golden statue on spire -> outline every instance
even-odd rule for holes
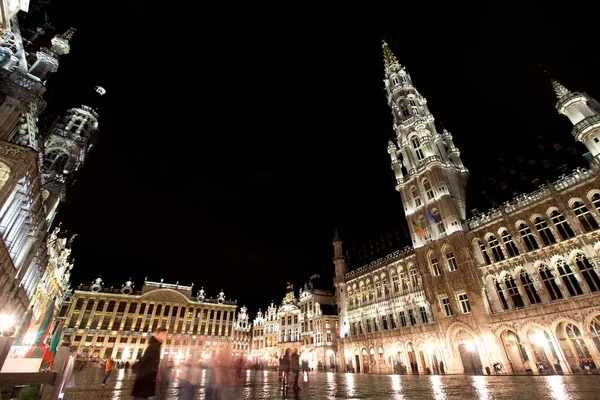
[[[287,290],[293,290],[293,284],[289,282],[287,282]]]

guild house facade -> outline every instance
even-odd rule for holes
[[[496,366],[507,373],[540,374],[569,374],[600,367],[600,275],[598,254],[600,250],[600,181],[599,172],[600,134],[600,105],[586,93],[572,92],[552,78],[551,83],[557,98],[556,109],[573,123],[572,135],[589,149],[590,165],[542,186],[536,192],[521,196],[467,220],[465,190],[468,173],[448,130],[438,132],[426,100],[415,87],[408,72],[402,67],[384,41],[385,89],[394,122],[395,140],[389,142],[387,149],[413,242],[412,246],[350,271],[337,232],[334,242],[335,287],[341,327],[339,346],[340,363],[358,372],[379,373],[486,373]]]
[[[160,325],[168,329],[168,338],[163,348],[163,357],[178,363],[189,359],[207,361],[221,352],[239,353],[247,349],[249,330],[245,313],[241,313],[242,319],[236,321],[236,302],[225,298],[223,290],[211,299],[203,289],[198,290],[196,296],[192,296],[193,286],[145,281],[140,291],[135,291],[133,282],[128,281],[120,288],[104,288],[102,280],[99,278],[89,286],[82,285],[71,293],[63,303],[59,317],[65,319],[64,332],[64,341],[70,342],[72,349],[78,354],[89,357],[97,356],[105,359],[111,356],[118,361],[132,361],[140,357],[146,346],[147,340]]]
[[[251,356],[254,363],[274,366],[278,365],[280,357],[284,354],[286,349],[298,348],[301,360],[314,370],[334,370],[340,368],[337,363],[338,317],[335,302],[335,296],[332,292],[317,287],[320,280],[319,275],[313,275],[308,283],[298,292],[297,298],[292,284],[288,284],[286,295],[278,308],[272,302],[264,315],[259,309],[256,317],[253,321],[253,330]]]

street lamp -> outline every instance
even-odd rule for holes
[[[477,373],[475,369],[475,366],[473,356],[473,352],[474,352],[476,348],[474,343],[471,341],[467,342],[465,344],[470,356],[470,361],[472,370],[474,375],[477,375]]]
[[[2,336],[9,337],[13,335],[14,334],[16,330],[15,325],[15,319],[13,315],[5,314],[0,314],[0,331],[2,334]]]

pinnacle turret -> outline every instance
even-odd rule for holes
[[[569,90],[555,79],[553,77],[551,80],[552,86],[558,99],[559,99],[568,94],[572,92]]]
[[[389,47],[386,41],[382,39],[382,44],[384,60],[384,65],[386,73],[392,66],[400,67],[400,65],[396,58]]]

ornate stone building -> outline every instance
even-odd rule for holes
[[[385,89],[394,120],[395,140],[389,142],[388,149],[413,243],[412,247],[397,251],[352,271],[348,267],[337,231],[334,240],[335,287],[341,325],[339,346],[340,362],[359,372],[392,373],[400,366],[409,373],[480,373],[501,364],[508,373],[575,373],[587,365],[600,368],[600,285],[598,256],[600,249],[600,178],[598,174],[598,155],[600,151],[600,105],[586,94],[570,91],[553,79],[552,84],[558,99],[556,109],[574,124],[572,135],[590,149],[591,169],[580,169],[540,187],[536,192],[521,196],[496,208],[467,220],[465,190],[468,173],[448,131],[438,132],[424,97],[417,91],[407,71],[402,67],[384,41]]]
[[[208,298],[204,289],[200,289],[194,298],[192,294],[193,286],[145,281],[140,291],[136,291],[133,283],[129,280],[120,288],[104,288],[102,279],[99,278],[89,286],[80,285],[64,302],[59,317],[66,319],[64,341],[70,341],[73,350],[84,356],[97,356],[105,359],[112,355],[117,361],[135,360],[140,357],[145,347],[147,338],[160,326],[168,328],[168,338],[163,349],[163,356],[178,363],[188,359],[207,360],[222,351],[234,352],[234,326],[236,307],[236,301],[226,299],[223,290],[214,298]]]
[[[251,355],[257,363],[265,363],[269,365],[278,365],[278,360],[288,348],[298,348],[302,361],[306,361],[311,369],[334,369],[338,368],[337,361],[338,318],[334,294],[329,291],[317,288],[314,283],[320,278],[315,274],[308,283],[300,291],[297,299],[292,285],[288,283],[287,292],[279,308],[274,307],[273,302],[264,316],[260,310],[253,322],[253,334]]]
[[[249,317],[247,313],[247,307],[242,306],[236,318],[233,329],[233,345],[232,343],[233,356],[242,356],[250,354],[250,346],[252,330],[252,326],[249,321]]]
[[[39,120],[47,104],[44,98],[46,81],[58,68],[60,58],[68,54],[75,29],[69,29],[63,34],[57,34],[50,41],[50,47],[39,46],[39,39],[44,37],[45,32],[40,29],[28,40],[24,40],[17,15],[19,11],[27,12],[29,1],[1,0],[0,9],[1,30],[0,36],[0,309],[5,313],[14,314],[17,318],[32,304],[38,317],[52,298],[52,293],[58,294],[64,289],[48,291],[53,276],[63,280],[66,270],[54,271],[48,275],[48,269],[58,266],[56,255],[52,254],[49,235],[60,202],[64,197],[75,171],[80,167],[97,133],[98,117],[96,111],[86,106],[70,110],[63,121],[55,123],[49,131],[40,127]],[[55,298],[58,311],[62,296]]]

